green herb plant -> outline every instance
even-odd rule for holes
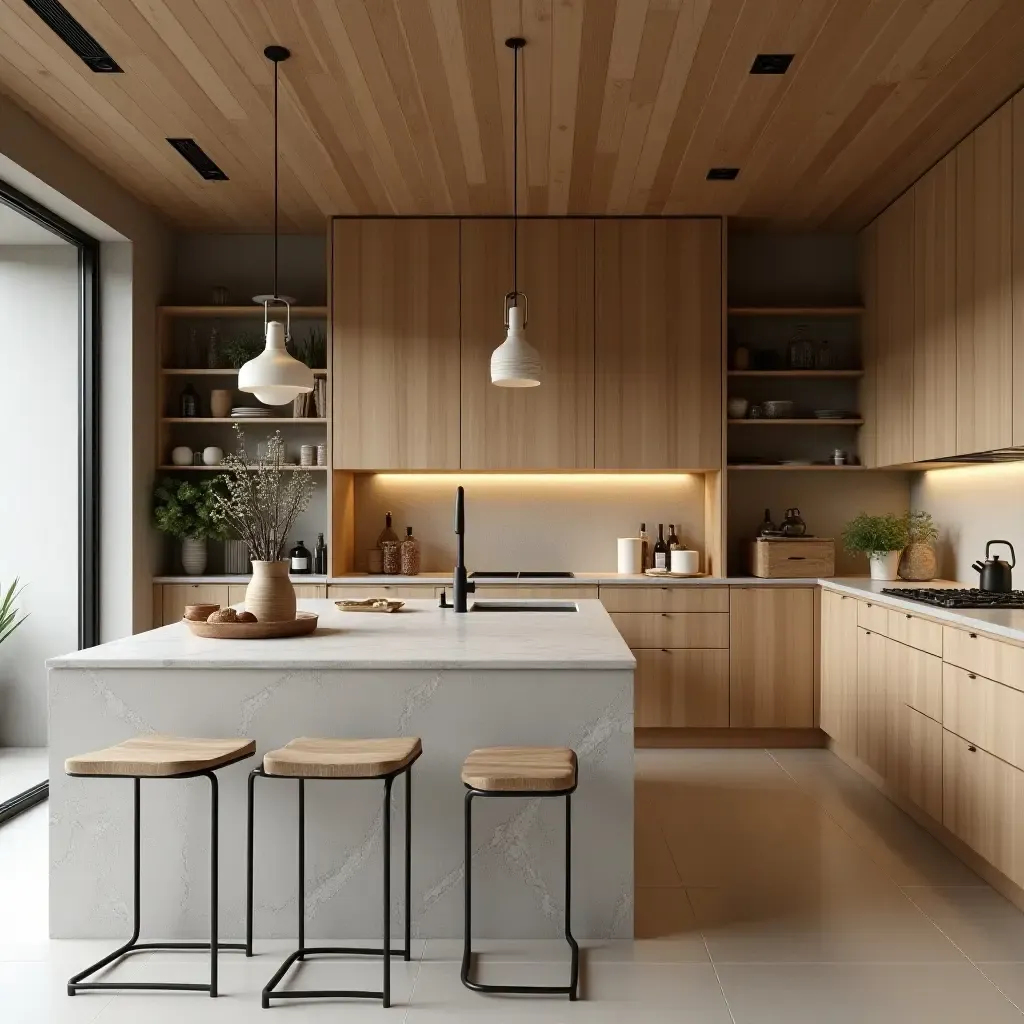
[[[866,554],[881,553],[901,550],[907,546],[909,529],[907,516],[890,514],[875,516],[861,513],[847,524],[843,532],[843,541],[846,552],[853,554]]]
[[[223,478],[194,482],[165,477],[157,485],[154,492],[154,520],[158,529],[176,538],[189,538],[199,540],[211,539],[218,540],[229,536],[227,524],[215,516],[217,494],[224,489]]]
[[[930,513],[922,510],[909,511],[906,516],[908,535],[908,543],[915,543],[934,544],[938,537],[938,530]]]

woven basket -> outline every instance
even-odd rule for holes
[[[931,544],[924,542],[912,542],[904,550],[899,564],[898,575],[903,580],[920,582],[933,580],[937,574],[937,558],[935,550]]]

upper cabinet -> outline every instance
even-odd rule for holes
[[[722,464],[722,223],[716,219],[681,220],[669,219],[598,220],[595,232],[596,381],[595,396],[596,433],[595,464],[598,469],[717,469]]]
[[[335,467],[350,469],[458,469],[460,465],[460,340],[459,221],[436,219],[345,219],[333,221],[331,310],[333,346],[333,460]]]
[[[527,296],[527,338],[540,354],[543,367],[541,386],[532,388],[501,388],[490,381],[490,354],[504,340],[503,297],[512,287],[513,221],[504,219],[462,220],[461,300],[462,318],[461,401],[462,468],[473,470],[514,470],[585,469],[594,467],[594,221],[585,219],[521,219],[518,228],[518,288]]]
[[[956,451],[957,368],[956,323],[956,156],[951,152],[914,186],[914,328],[912,376],[913,384],[913,461],[944,458]]]
[[[1024,93],[1014,97],[1012,101],[1013,157],[1013,228],[1012,254],[1013,276],[1011,299],[1013,308],[1013,445],[1024,445]]]
[[[1012,281],[1013,173],[1012,164],[1013,132],[1012,109],[1008,102],[959,144],[955,152],[957,207],[956,240],[957,454],[972,453],[1010,445],[1013,433],[1013,348]]]

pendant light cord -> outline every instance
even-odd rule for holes
[[[518,289],[517,285],[518,251],[518,119],[519,109],[518,84],[519,46],[513,46],[514,62],[514,126],[513,149],[513,177],[514,181],[513,194],[514,224],[513,253],[513,304],[517,302]]]
[[[278,108],[279,100],[278,96],[279,62],[275,60],[274,65],[274,256],[273,289],[275,299],[279,296],[278,279],[279,191],[279,151],[278,132],[279,112]]]

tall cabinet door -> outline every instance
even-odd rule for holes
[[[857,746],[857,602],[851,597],[824,590],[821,594],[822,607],[821,620],[821,665],[820,728],[845,749],[855,753]]]
[[[718,219],[665,220],[600,220],[596,226],[596,467],[604,469],[719,469],[722,463],[721,223]]]
[[[957,223],[956,227],[957,313],[957,454],[967,454],[1011,445],[1013,426],[1012,248],[1012,109],[1007,103],[959,144],[956,150]]]
[[[956,156],[951,152],[914,185],[914,294],[915,298],[913,348],[913,459],[917,461],[947,457],[956,452],[957,354],[956,321]]]
[[[337,469],[459,469],[460,461],[459,224],[453,220],[352,219],[334,221],[332,242],[333,462]]]
[[[914,457],[914,427],[911,383],[913,378],[914,290],[914,195],[911,189],[878,217],[875,346],[875,463],[878,467],[912,462]]]
[[[1013,131],[1013,249],[1012,253],[1013,281],[1012,305],[1013,309],[1013,392],[1014,398],[1013,421],[1013,445],[1024,445],[1024,95],[1019,94],[1011,100]]]
[[[586,469],[594,466],[594,221],[584,219],[524,219],[519,221],[518,288],[528,296],[527,338],[540,354],[544,372],[539,388],[500,388],[490,383],[490,354],[504,339],[503,296],[512,289],[512,220],[465,220],[461,222],[462,254],[462,468],[480,470]]]

